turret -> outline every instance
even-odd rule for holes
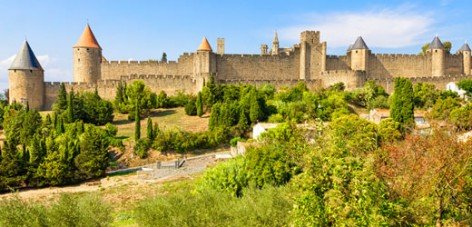
[[[369,53],[369,49],[361,36],[360,35],[352,46],[350,46],[349,50],[351,54],[351,68],[352,70],[365,71],[367,70]]]
[[[101,77],[101,69],[102,53],[102,49],[98,43],[89,25],[87,24],[81,36],[78,41],[73,48],[73,73],[75,82],[96,83]]]
[[[225,51],[225,39],[223,38],[217,38],[217,54],[222,55],[224,55]]]
[[[463,57],[463,74],[466,75],[471,75],[471,50],[468,44],[466,43],[459,49],[459,53],[461,53]]]
[[[266,44],[261,44],[260,51],[261,51],[261,55],[268,55],[268,45]]]
[[[271,54],[274,55],[278,55],[279,53],[279,41],[277,32],[275,32],[274,41],[273,39]]]
[[[197,92],[202,90],[204,85],[208,81],[210,76],[216,71],[215,65],[215,61],[214,56],[212,52],[212,48],[205,36],[197,50],[197,52],[195,56],[194,73],[196,75],[197,85]]]
[[[40,110],[43,108],[44,100],[44,71],[27,41],[25,41],[16,56],[9,69],[9,103],[18,102],[29,105],[30,108]]]
[[[315,79],[316,76],[320,74],[321,71],[325,70],[326,47],[326,43],[320,43],[320,35],[319,31],[303,31],[300,35],[300,70],[299,79],[304,80],[308,80]]]
[[[435,77],[439,77],[444,75],[445,73],[445,49],[443,44],[440,40],[438,36],[436,36],[430,44],[431,57],[432,63],[432,76]]]

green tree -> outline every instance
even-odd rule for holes
[[[58,92],[58,96],[54,106],[54,110],[57,111],[65,110],[67,107],[67,101],[68,97],[64,82],[63,84],[62,82],[60,85],[60,87]]]
[[[166,63],[167,61],[167,55],[164,51],[162,54],[161,61],[162,62]]]
[[[435,102],[439,97],[440,93],[436,88],[434,84],[422,83],[416,83],[413,88],[414,96],[414,100],[415,108],[429,108],[433,106]]]
[[[458,84],[457,84],[459,88],[467,92],[467,94],[469,97],[472,96],[472,79],[464,79],[460,81],[459,80]]]
[[[155,134],[153,130],[153,123],[151,118],[149,117],[148,116],[147,123],[147,129],[146,134],[147,132],[147,138],[151,141],[153,141],[155,137]]]
[[[90,179],[102,176],[104,177],[105,171],[108,166],[109,157],[108,152],[109,143],[102,129],[96,127],[90,126],[86,126],[84,132],[81,136],[80,141],[80,153],[75,157],[74,162],[77,169],[77,173],[80,179]]]
[[[197,115],[197,116],[201,117],[204,114],[203,109],[203,104],[202,93],[200,92],[198,92],[196,101]]]
[[[412,84],[410,80],[406,78],[395,78],[394,87],[394,92],[392,98],[390,109],[390,115],[393,120],[401,124],[402,128],[406,129],[414,126],[414,96],[413,88]]]
[[[135,116],[135,134],[134,138],[136,142],[137,141],[140,139],[141,135],[141,123],[139,105],[135,105],[135,112],[134,110]],[[137,103],[139,103],[138,101]]]
[[[450,41],[446,41],[444,42],[443,43],[445,52],[447,53],[451,53],[450,52],[452,48],[452,43]],[[422,46],[421,54],[424,55],[426,55],[427,52],[430,48],[430,43],[427,43]]]

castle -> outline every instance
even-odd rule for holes
[[[326,87],[342,81],[348,90],[362,86],[366,80],[374,80],[391,92],[393,77],[409,77],[414,83],[423,82],[433,83],[439,88],[445,88],[446,84],[466,78],[471,78],[471,50],[466,43],[454,54],[448,53],[438,37],[434,38],[425,54],[412,55],[400,54],[373,54],[360,36],[348,49],[346,55],[339,56],[327,55],[327,42],[320,42],[320,31],[303,31],[300,36],[300,42],[289,48],[281,48],[276,33],[270,50],[267,44],[261,44],[260,54],[226,54],[224,39],[218,38],[216,54],[212,49],[207,39],[203,39],[196,52],[183,54],[175,61],[110,61],[103,57],[102,50],[88,23],[79,39],[73,47],[73,72],[74,82],[65,83],[67,89],[78,91],[98,91],[100,96],[106,99],[114,99],[117,84],[121,81],[130,82],[134,80],[142,80],[154,92],[164,91],[170,95],[178,91],[197,94],[212,75],[217,82],[226,84],[247,83],[257,85],[269,83],[277,87],[293,85],[302,80],[311,88]],[[27,103],[34,109],[50,109],[56,98],[61,82],[44,82],[44,71],[26,40],[9,69],[9,101]]]

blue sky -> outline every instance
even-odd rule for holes
[[[77,40],[88,20],[103,50],[103,55],[110,60],[136,60],[159,59],[163,51],[167,52],[169,60],[176,60],[181,53],[195,51],[203,35],[207,37],[215,49],[216,37],[226,38],[226,53],[258,53],[260,44],[265,43],[270,44],[275,30],[279,32],[281,46],[291,46],[298,42],[299,33],[303,30],[321,30],[321,39],[328,42],[328,54],[345,54],[346,47],[355,40],[357,36],[362,35],[368,46],[376,53],[417,53],[423,43],[431,41],[436,34],[443,40],[453,41],[453,52],[467,40],[472,40],[472,22],[469,18],[472,11],[472,3],[465,0],[399,1],[358,1],[272,0],[240,0],[236,1],[210,0],[163,1],[101,0],[64,1],[54,0],[29,1],[19,0],[0,0],[0,89],[8,88],[7,69],[26,36],[44,68],[47,81],[72,81],[72,47]]]

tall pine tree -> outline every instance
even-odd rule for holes
[[[136,99],[135,114],[135,141],[138,141],[140,139],[141,135],[140,113],[139,105],[139,101],[137,100]]]
[[[154,140],[155,136],[154,135],[153,126],[152,119],[149,117],[148,116],[147,123],[147,137],[150,141]]]

